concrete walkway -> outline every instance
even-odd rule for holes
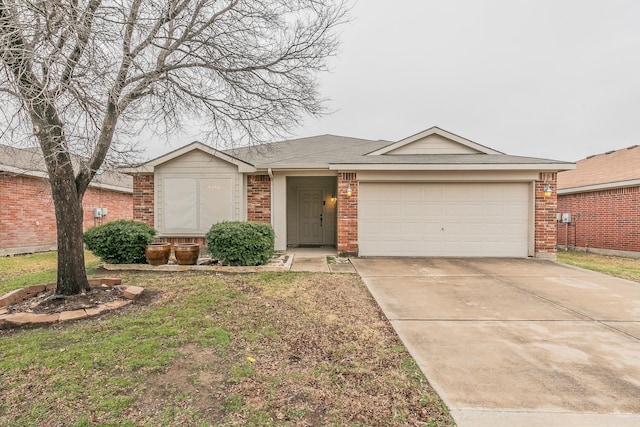
[[[349,260],[345,258],[338,257],[336,249],[332,247],[322,247],[320,248],[288,248],[287,253],[293,255],[293,262],[290,271],[305,272],[345,273],[355,274],[356,272]],[[333,262],[328,262],[328,256]]]
[[[362,278],[434,388],[447,404],[460,427],[532,426],[640,426],[640,284],[548,261],[525,259],[409,259],[361,258],[351,260]]]

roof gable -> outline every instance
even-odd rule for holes
[[[424,131],[406,138],[370,153],[367,155],[413,155],[426,154],[430,155],[443,154],[504,154],[451,133],[437,127],[433,127]]]
[[[237,166],[239,172],[255,172],[257,168],[246,162],[209,146],[198,141],[187,145],[135,167],[120,169],[125,173],[133,174],[144,173],[153,173],[155,168],[193,151],[198,150],[203,152],[211,156]]]

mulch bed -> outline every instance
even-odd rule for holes
[[[18,313],[52,314],[88,308],[92,308],[104,303],[125,299],[122,289],[118,287],[106,286],[95,286],[88,292],[70,296],[63,296],[55,295],[55,290],[45,291],[27,300],[7,306],[7,314]]]

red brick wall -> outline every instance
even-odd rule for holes
[[[106,217],[103,217],[102,224],[115,220],[125,219],[126,220],[133,220],[132,201],[132,193],[125,193],[90,187],[86,192],[83,199],[84,217],[83,221],[85,232],[89,227],[101,224],[94,219],[93,209],[97,207],[107,208],[108,212]]]
[[[24,252],[18,248],[56,247],[56,228],[55,213],[49,185],[46,180],[31,177],[10,175],[0,173],[0,198],[1,202],[0,217],[0,251],[8,253],[19,253]],[[83,200],[84,212],[84,230],[94,225],[93,207],[103,207],[108,209],[108,214],[104,222],[120,219],[132,219],[132,194],[117,192],[90,187],[86,192]]]
[[[337,196],[337,249],[338,253],[353,254],[357,255],[359,250],[358,243],[358,187],[357,174],[354,172],[339,172],[337,180],[338,193]],[[351,197],[346,197],[346,189],[349,184],[352,191]]]
[[[133,219],[147,224],[154,227],[154,177],[153,173],[148,175],[133,175]]]
[[[542,257],[547,256],[553,257],[557,250],[557,224],[556,220],[557,206],[557,172],[545,172],[539,174],[539,179],[535,185],[535,254]],[[552,189],[552,195],[546,198],[544,194],[544,189],[547,184],[551,185]]]
[[[248,221],[254,221],[258,222],[271,223],[271,181],[269,175],[249,175],[247,178],[247,215]]]
[[[558,196],[558,212],[572,214],[572,222],[568,224],[564,223],[558,224],[558,245],[566,246],[568,236],[568,246],[584,248],[597,248],[601,249],[640,252],[640,187],[630,187]]]

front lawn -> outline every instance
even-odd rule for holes
[[[0,258],[0,296],[12,290],[36,284],[55,283],[56,279],[57,257],[57,252],[47,252],[42,253]],[[85,252],[85,259],[87,270],[89,274],[93,273],[100,262],[91,252]]]
[[[613,256],[599,255],[594,253],[590,253],[574,251],[558,251],[557,256],[557,261],[563,263],[576,266],[583,268],[608,274],[614,276],[640,282],[640,259]]]
[[[328,425],[333,426],[455,425],[440,398],[435,394],[356,275],[278,273],[230,275],[215,273],[120,273],[124,284],[145,286],[149,295],[144,302],[102,317],[40,329],[0,331],[0,426],[98,425],[109,426],[191,426],[276,426]],[[22,259],[17,268],[14,264],[19,257],[0,259],[0,293],[32,283],[36,278],[46,282],[55,280],[51,255],[37,255],[32,264]]]

